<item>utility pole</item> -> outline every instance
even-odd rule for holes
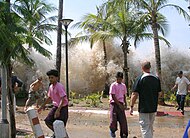
[[[1,109],[2,117],[0,123],[0,138],[9,138],[9,123],[7,119],[7,75],[6,66],[0,63],[1,75],[1,91],[2,95],[1,98],[1,107],[2,105]]]

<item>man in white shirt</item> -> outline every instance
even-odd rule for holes
[[[177,76],[176,81],[174,86],[171,90],[172,92],[175,88],[179,88],[177,90],[176,100],[177,99],[178,106],[177,110],[181,110],[182,114],[184,114],[184,110],[185,98],[187,94],[188,90],[190,90],[190,81],[184,76],[183,75],[183,71],[179,71],[178,74],[178,78]]]

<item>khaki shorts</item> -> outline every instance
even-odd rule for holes
[[[36,91],[29,91],[29,93],[28,98],[32,100],[35,100],[40,98],[40,94]]]

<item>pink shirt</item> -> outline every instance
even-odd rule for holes
[[[110,97],[110,103],[113,103],[114,101],[112,98],[112,94],[115,94],[115,96],[119,102],[125,103],[124,102],[124,95],[127,93],[126,86],[124,83],[118,84],[120,83],[115,82],[111,84],[109,94],[110,94],[109,99]]]
[[[64,87],[61,83],[57,82],[54,86],[52,83],[49,87],[48,94],[48,96],[52,99],[54,106],[58,107],[60,103],[62,97],[64,97],[64,101],[63,106],[64,106],[68,105],[68,101]]]

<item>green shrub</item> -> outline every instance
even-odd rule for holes
[[[187,94],[186,99],[186,106],[190,106],[190,94]]]
[[[96,92],[98,93],[94,93],[92,94],[87,96],[86,99],[86,104],[90,104],[91,106],[96,107],[100,104],[102,95],[102,92]]]
[[[176,94],[174,92],[170,91],[169,91],[165,93],[164,94],[164,100],[172,104],[174,104],[175,107],[177,103],[176,100]]]
[[[73,99],[73,103],[78,104],[79,104],[79,99]]]

